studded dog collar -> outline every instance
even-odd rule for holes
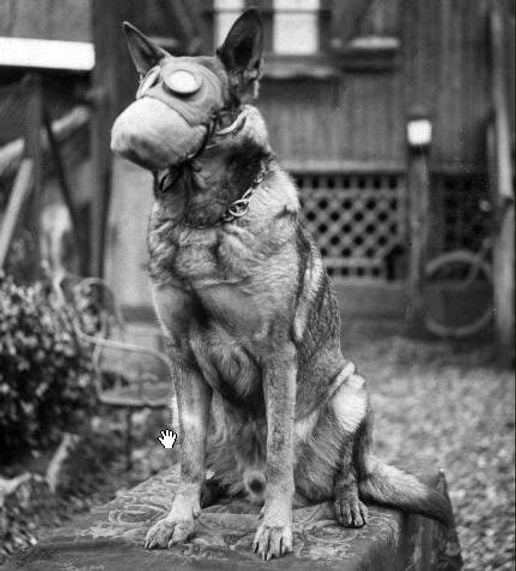
[[[246,215],[249,209],[251,199],[258,187],[265,178],[270,169],[273,155],[261,161],[260,167],[251,184],[245,191],[240,198],[234,201],[227,207],[225,212],[219,220],[212,224],[208,225],[196,225],[191,227],[198,229],[210,228],[229,223],[241,218]],[[173,187],[179,177],[183,175],[184,170],[178,171],[178,169],[184,169],[188,166],[183,163],[180,165],[170,167],[160,180],[156,180],[158,194],[163,194]],[[188,165],[191,169],[193,165]]]

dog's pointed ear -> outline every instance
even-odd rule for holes
[[[123,26],[130,54],[138,73],[143,76],[163,58],[169,55],[167,52],[155,44],[141,32],[128,22],[124,22]]]
[[[221,60],[230,78],[230,83],[235,95],[242,101],[255,98],[258,93],[258,82],[262,74],[263,34],[262,20],[258,11],[253,8],[243,13],[232,26],[223,44],[217,51],[217,55]]]

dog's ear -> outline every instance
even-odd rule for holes
[[[143,76],[163,58],[168,56],[167,52],[155,44],[136,28],[126,21],[123,26],[130,54],[138,73]]]
[[[261,16],[257,10],[251,9],[243,13],[233,25],[228,34],[223,44],[217,51],[217,55],[222,61],[230,79],[230,84],[234,94],[239,100],[244,102],[247,100],[256,98],[258,94],[258,83],[262,73],[263,31]]]

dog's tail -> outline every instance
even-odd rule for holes
[[[451,524],[453,516],[451,504],[447,497],[423,483],[415,477],[393,467],[386,465],[373,456],[367,456],[362,463],[359,479],[359,492],[362,499],[376,503],[423,515],[436,520],[446,525]]]

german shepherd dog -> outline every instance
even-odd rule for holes
[[[151,527],[146,538],[146,548],[164,548],[186,540],[194,533],[194,522],[215,489],[233,495],[242,493],[263,506],[253,546],[256,553],[266,560],[292,551],[292,506],[333,500],[336,518],[343,526],[362,527],[368,519],[364,502],[375,502],[449,522],[452,512],[448,500],[413,477],[383,464],[369,454],[371,412],[364,380],[341,354],[339,309],[318,249],[300,222],[298,195],[294,182],[279,165],[270,147],[263,117],[251,103],[256,97],[262,69],[262,26],[258,11],[248,10],[234,24],[223,44],[212,57],[172,57],[126,22],[125,27],[129,49],[142,81],[135,101],[117,118],[112,131],[112,150],[154,172],[155,203],[150,218],[148,238],[154,306],[168,340],[172,374],[178,400],[181,479],[169,514]],[[207,468],[215,475],[206,481]]]

